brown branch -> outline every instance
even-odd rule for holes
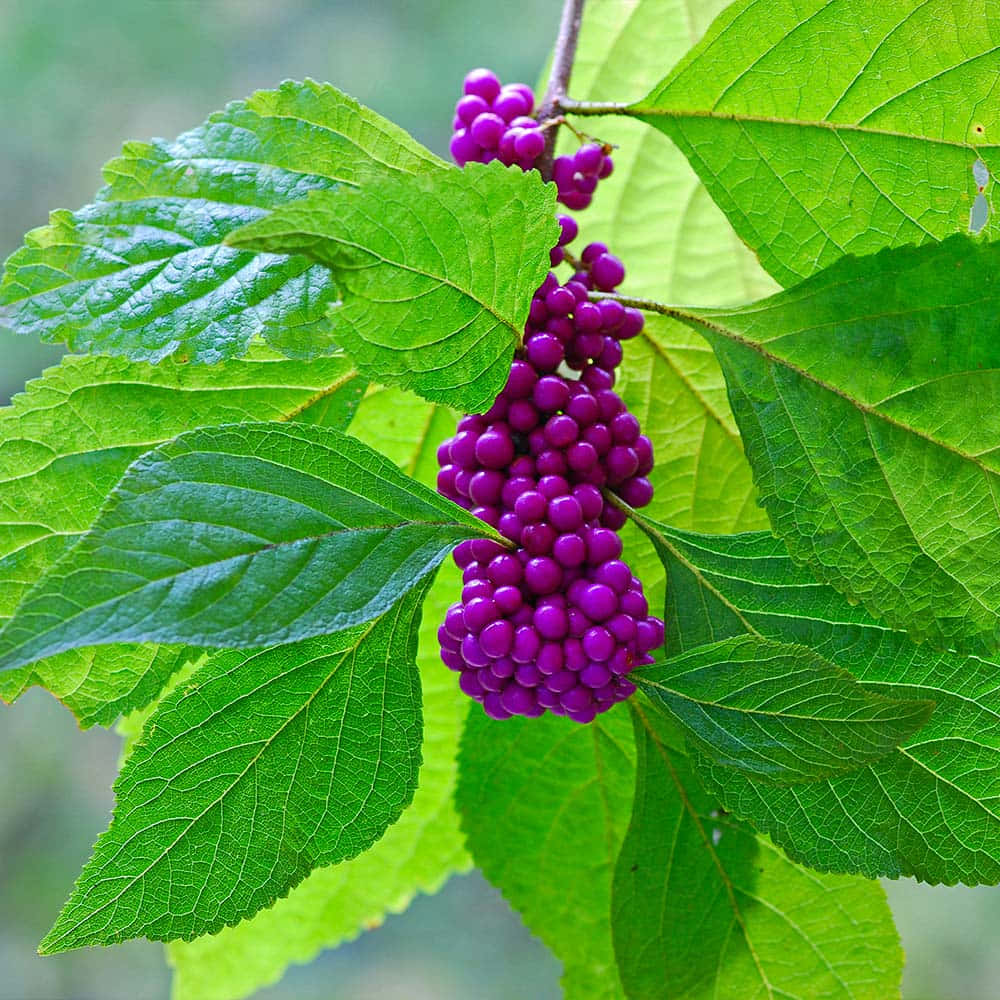
[[[561,105],[565,99],[570,80],[578,42],[585,0],[565,0],[556,42],[551,71],[546,92],[536,117],[538,121],[544,122],[556,116]],[[546,146],[537,166],[545,180],[551,179],[557,128],[546,130]]]

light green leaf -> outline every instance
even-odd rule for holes
[[[413,802],[379,842],[355,859],[315,871],[288,895],[250,921],[192,942],[174,942],[167,947],[168,959],[175,971],[173,1000],[237,1000],[278,979],[289,964],[311,961],[322,949],[332,948],[381,923],[386,915],[403,911],[418,892],[435,892],[451,874],[471,866],[453,799],[457,775],[457,747],[470,703],[440,659],[437,628],[461,588],[460,574],[449,559],[444,561],[423,607],[417,662],[420,669],[424,720],[423,759]],[[390,456],[406,473],[429,485],[437,473],[436,443],[454,430],[454,416],[446,409],[396,389],[372,388],[359,407],[350,432]]]
[[[683,156],[666,137],[636,121],[618,117],[593,123],[596,137],[616,145],[614,173],[600,184],[592,205],[581,218],[580,242],[603,240],[626,263],[626,294],[722,306],[751,301],[777,289],[740,241]],[[649,316],[644,336],[627,344],[618,388],[656,447],[654,517],[682,527],[721,532],[763,527],[767,521],[753,502],[753,485],[726,397],[722,373],[702,340],[672,318]],[[725,0],[710,0],[694,5],[687,0],[640,0],[623,9],[620,0],[591,0],[587,3],[572,80],[573,95],[584,100],[637,98],[660,78],[663,66],[677,60],[696,42],[712,16],[725,6]],[[574,149],[578,141],[563,129],[561,151]]]
[[[737,236],[682,154],[665,135],[637,121],[619,116],[575,123],[614,146],[614,173],[600,183],[592,204],[580,217],[581,235],[573,246],[578,254],[587,241],[601,240],[626,263],[625,293],[665,300],[720,305],[748,302],[777,288]],[[650,477],[656,492],[648,512],[658,520],[695,530],[722,533],[766,527],[766,515],[756,504],[752,476],[726,396],[725,383],[715,357],[702,338],[672,318],[649,315],[643,335],[627,344],[616,388],[653,442],[656,464]],[[620,0],[587,0],[571,85],[573,97],[597,101],[641,98],[694,43],[727,0],[637,0],[624,6]],[[658,559],[635,531],[625,528],[627,557],[654,604],[663,601],[663,571]],[[579,141],[563,128],[559,152],[573,152]]]
[[[460,752],[457,800],[473,859],[534,932],[564,964],[563,988],[566,1000],[620,1000],[624,997],[615,968],[610,925],[611,878],[631,807],[634,776],[634,746],[627,710],[618,707],[585,726],[550,714],[537,719],[514,718],[498,724],[476,708],[470,713]]]
[[[397,127],[330,86],[309,81],[289,82],[232,104],[174,142],[130,143],[105,168],[105,184],[92,204],[76,212],[53,212],[49,225],[28,233],[25,246],[8,260],[0,287],[0,322],[18,332],[35,334],[48,342],[66,342],[74,349],[154,361],[175,353],[195,361],[213,362],[242,353],[258,335],[287,355],[307,358],[330,353],[335,345],[324,311],[338,296],[328,271],[303,258],[243,253],[223,245],[229,233],[314,189],[354,188],[369,176],[434,172],[445,165]]]
[[[472,862],[466,852],[453,797],[457,774],[456,753],[469,702],[440,660],[436,628],[460,587],[460,573],[448,562],[442,568],[424,605],[420,628],[418,661],[423,699],[423,758],[413,802],[380,840],[360,856],[331,867],[316,869],[286,897],[248,921],[192,942],[174,942],[168,946],[168,958],[174,969],[173,1000],[238,1000],[279,979],[289,964],[309,962],[323,949],[332,948],[381,923],[386,915],[403,911],[418,892],[435,892],[452,873],[466,870]]]
[[[681,148],[736,229],[778,281],[788,286],[848,254],[870,254],[884,247],[929,242],[968,230],[972,201],[978,190],[972,167],[979,157],[995,175],[1000,168],[1000,118],[995,94],[1000,70],[1000,18],[990,5],[953,0],[738,0],[716,20],[702,41],[649,95],[627,109],[667,134]],[[985,232],[995,234],[995,222]]]
[[[728,310],[699,310],[684,317],[707,337],[718,355],[765,509],[795,559],[808,561],[821,578],[919,639],[979,651],[995,650],[1000,636],[1000,519],[996,500],[1000,433],[1000,343],[995,330],[1000,298],[990,277],[1000,268],[1000,246],[954,237],[944,243],[885,251],[871,258],[845,259],[794,289],[749,306]]]
[[[288,361],[256,347],[246,359],[230,361],[210,369],[167,360],[156,366],[105,357],[67,357],[0,412],[0,623],[8,619],[28,591],[94,522],[106,497],[132,461],[146,450],[194,427],[246,420],[306,420],[343,428],[350,419],[364,386],[344,355],[308,362]],[[0,673],[0,699],[10,702],[35,683],[48,688],[74,712],[82,726],[110,723],[117,715],[152,701],[173,669],[169,652],[138,646],[69,651],[27,668]]]
[[[377,620],[347,631],[255,653],[229,651],[216,654],[156,707],[115,784],[116,810],[110,828],[99,839],[71,897],[39,949],[46,954],[144,936],[155,940],[187,939],[222,929],[272,904],[318,866],[353,858],[375,842],[410,802],[417,782],[421,736],[420,686],[415,664],[416,630],[426,586],[420,586]]]
[[[0,669],[18,666],[67,649],[119,642],[166,642],[211,647],[252,648],[330,633],[373,619],[434,570],[449,551],[463,538],[501,537],[481,521],[406,476],[379,453],[338,431],[296,423],[249,423],[189,432],[134,462],[93,528],[30,592],[0,636]]]
[[[396,175],[357,190],[318,192],[228,236],[228,245],[260,251],[302,254],[330,268],[344,299],[329,312],[334,338],[353,356],[361,372],[374,381],[395,384],[472,413],[487,410],[506,381],[515,344],[520,343],[532,298],[549,269],[549,250],[557,241],[554,186],[543,184],[538,175],[492,164],[413,177]]]
[[[699,771],[726,808],[772,836],[794,859],[825,871],[857,872],[870,877],[914,876],[928,882],[1000,883],[1000,815],[996,795],[1000,784],[1000,696],[997,685],[1000,663],[917,645],[847,601],[790,559],[783,543],[764,532],[718,538],[681,532],[647,522],[668,570],[667,649],[681,652],[732,636],[758,634],[772,640],[806,645],[851,672],[867,690],[891,697],[934,700],[936,707],[927,725],[892,754],[840,778],[783,788],[750,781],[731,770],[696,759]]]
[[[658,708],[681,725],[689,739],[714,764],[734,770],[744,777],[785,785],[851,772],[888,754],[925,724],[933,708],[933,703],[892,699],[865,691],[848,672],[804,646],[772,641],[750,634],[702,646],[633,672],[630,676]]]
[[[642,1000],[711,1000],[722,997],[756,998],[882,1000],[899,995],[903,955],[882,888],[858,877],[821,875],[796,866],[767,841],[719,811],[715,802],[702,790],[684,757],[674,755],[641,713],[636,713],[637,773],[635,808],[615,872],[613,908],[615,949],[627,995]]]

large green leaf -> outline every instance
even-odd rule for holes
[[[740,309],[695,311],[685,316],[712,343],[726,376],[731,401],[771,524],[797,559],[808,561],[823,579],[915,636],[946,647],[994,650],[1000,637],[1000,522],[996,498],[1000,432],[1000,340],[995,333],[1000,296],[992,277],[1000,267],[1000,246],[956,236],[941,244],[884,251],[870,258],[847,258],[792,290]]]
[[[247,423],[189,432],[134,462],[93,528],[31,591],[0,635],[0,669],[18,666],[67,649],[119,642],[181,642],[199,646],[253,648],[334,632],[373,619],[434,570],[449,551],[465,537],[501,537],[481,521],[405,475],[379,453],[338,431],[297,423]]]
[[[634,742],[626,708],[616,708],[585,727],[561,717],[547,715],[537,719],[514,718],[498,724],[476,709],[471,711],[460,751],[457,799],[472,856],[487,877],[564,964],[563,988],[566,1000],[620,1000],[624,997],[615,967],[610,924],[611,880],[617,855],[627,825],[634,784]]]
[[[66,341],[72,348],[153,361],[176,352],[192,360],[211,362],[243,353],[258,334],[288,355],[303,357],[329,353],[334,345],[324,311],[338,296],[328,271],[303,258],[244,253],[223,245],[227,234],[314,189],[353,188],[371,176],[433,172],[445,165],[394,125],[330,86],[307,81],[262,91],[211,116],[205,124],[171,142],[131,143],[105,167],[105,183],[94,203],[77,212],[55,211],[48,225],[27,234],[26,245],[8,260],[0,289],[0,323],[49,341]]]
[[[229,236],[228,244],[258,251],[302,254],[330,268],[344,299],[329,311],[334,339],[352,354],[361,371],[373,380],[413,389],[428,399],[473,412],[487,410],[506,381],[515,345],[520,342],[533,295],[549,270],[549,250],[557,241],[554,186],[543,184],[538,175],[494,164],[413,177],[399,176],[352,191],[319,191]]]
[[[105,357],[67,357],[0,412],[0,622],[8,619],[24,596],[94,521],[105,499],[131,462],[149,448],[194,427],[246,420],[304,420],[345,427],[364,387],[344,355],[307,362],[288,361],[257,348],[246,357],[208,369],[167,360],[156,366]],[[136,646],[69,651],[28,668],[0,673],[0,698],[11,702],[33,683],[47,687],[74,712],[82,725],[108,724],[119,714],[151,701],[174,668],[171,652]]]
[[[791,561],[783,544],[765,532],[718,538],[687,533],[645,522],[659,548],[668,571],[667,648],[678,652],[746,633],[807,646],[851,672],[867,690],[892,697],[934,700],[937,707],[925,727],[888,757],[831,780],[780,788],[746,780],[732,770],[699,762],[699,769],[727,809],[771,835],[792,857],[822,870],[857,872],[869,877],[910,875],[929,882],[1000,883],[1000,812],[996,800],[1000,781],[1000,695],[996,684],[1000,663],[931,649],[889,629]]]
[[[45,954],[141,936],[159,940],[190,939],[249,917],[285,894],[315,867],[354,857],[371,845],[410,803],[417,782],[421,737],[420,684],[415,664],[416,630],[426,586],[420,586],[375,621],[340,633],[250,654],[237,651],[218,652],[157,705],[115,784],[116,810],[110,828],[99,839],[67,905],[39,948]]]
[[[827,266],[846,254],[869,254],[881,248],[939,240],[970,228],[970,209],[980,187],[971,169],[978,159],[992,172],[1000,171],[1000,117],[995,96],[1000,67],[1000,15],[991,3],[951,0],[738,0],[717,19],[699,45],[649,95],[627,109],[669,135],[680,146],[742,238],[759,254],[767,270],[786,286]],[[995,220],[985,230],[996,234]]]
[[[615,871],[613,904],[615,949],[626,993],[638,1000],[706,1000],[722,997],[755,998],[880,1000],[899,995],[903,956],[882,888],[858,877],[819,875],[792,864],[773,845],[718,810],[717,803],[701,789],[686,759],[672,753],[642,714],[636,712],[637,774],[634,812]]]
[[[168,946],[168,958],[175,971],[173,1000],[238,1000],[277,980],[289,964],[311,961],[322,949],[332,948],[381,923],[387,914],[403,911],[418,892],[435,892],[453,872],[466,870],[470,864],[453,799],[456,777],[456,753],[469,702],[440,661],[437,628],[460,585],[460,576],[453,566],[445,565],[423,606],[418,657],[423,703],[423,759],[412,804],[377,843],[355,859],[316,870],[287,896],[249,921],[192,942],[175,942]]]
[[[362,855],[337,866],[317,869],[287,896],[249,921],[192,942],[174,942],[168,946],[168,958],[175,971],[173,1000],[237,1000],[278,979],[289,964],[311,961],[322,949],[332,948],[381,923],[387,914],[403,911],[418,892],[434,892],[451,873],[468,869],[470,863],[453,798],[457,775],[457,749],[469,704],[454,675],[441,664],[437,634],[439,624],[461,588],[460,575],[449,559],[445,561],[423,606],[417,662],[420,669],[424,720],[423,759],[413,802],[380,841]],[[389,456],[408,474],[430,485],[437,474],[436,443],[454,430],[454,417],[448,410],[396,389],[372,388],[361,403],[350,432]]]
[[[700,646],[630,674],[655,705],[682,726],[690,741],[716,765],[732,769],[744,777],[781,784],[792,784],[847,773],[887,755],[925,724],[934,705],[909,699],[897,700],[868,692],[847,672],[807,647],[774,641],[750,634]]]

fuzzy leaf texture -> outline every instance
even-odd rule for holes
[[[958,236],[940,244],[884,251],[870,258],[847,258],[792,290],[740,309],[692,311],[686,318],[709,339],[723,367],[731,400],[766,511],[794,558],[808,562],[822,579],[920,640],[989,653],[1000,640],[1000,511],[997,504],[1000,434],[1000,344],[995,319],[1000,309],[1000,247]]]
[[[189,939],[240,921],[282,897],[315,867],[353,858],[375,842],[410,802],[416,785],[421,741],[420,684],[415,665],[416,628],[426,587],[421,585],[373,622],[339,633],[254,653],[218,652],[156,707],[115,784],[116,808],[111,827],[99,839],[71,897],[39,950],[49,954],[93,944],[108,944],[139,936],[160,940]]]
[[[388,914],[404,911],[418,892],[435,892],[453,872],[465,871],[471,865],[453,798],[457,777],[457,750],[469,703],[441,662],[436,630],[461,587],[461,576],[450,559],[445,560],[422,607],[417,661],[421,679],[423,724],[422,762],[413,801],[382,839],[358,857],[331,867],[317,868],[284,899],[239,925],[191,942],[174,942],[167,946],[168,960],[174,970],[172,1000],[238,1000],[277,980],[291,963],[311,962],[321,950],[335,947],[380,924]],[[391,456],[406,473],[430,485],[436,476],[435,444],[454,426],[454,416],[444,409],[396,389],[372,389],[359,407],[350,432]]]
[[[328,312],[335,339],[353,356],[361,372],[374,381],[396,384],[468,412],[485,412],[505,384],[515,345],[520,342],[533,295],[549,270],[549,250],[557,242],[554,187],[542,183],[538,175],[494,164],[411,177],[389,178],[356,191],[319,192],[229,236],[228,245],[259,251],[302,254],[330,269],[344,299]]]
[[[996,683],[1000,662],[935,650],[885,626],[793,562],[783,544],[766,532],[714,537],[678,531],[642,520],[658,547],[668,572],[667,649],[683,651],[735,636],[758,635],[771,640],[805,645],[851,672],[866,690],[895,698],[933,700],[936,706],[926,726],[890,754],[851,773],[822,781],[782,788],[747,779],[730,768],[720,768],[694,753],[699,773],[726,808],[772,837],[792,858],[824,871],[857,872],[870,878],[912,876],[931,883],[997,884],[1000,880],[1000,812],[997,808],[997,789],[1000,785],[1000,696]]]
[[[91,531],[33,589],[0,635],[0,669],[19,666],[70,648],[121,642],[187,643],[207,647],[254,648],[337,631],[375,618],[434,570],[453,547],[464,538],[500,536],[478,519],[406,476],[376,451],[335,430],[298,424],[250,423],[195,431],[178,438],[133,463]]]
[[[198,426],[249,420],[301,420],[342,429],[350,419],[365,387],[344,355],[309,362],[289,361],[257,347],[246,357],[207,369],[166,360],[155,366],[102,356],[67,357],[0,411],[0,623],[10,618],[21,599],[92,524],[108,494],[133,460],[150,448]],[[150,702],[176,668],[177,652],[148,645],[68,651],[30,667],[0,673],[0,698],[10,703],[34,683],[46,687],[68,706],[83,726],[110,723],[118,715]]]
[[[642,713],[636,713],[637,769],[635,807],[615,873],[613,910],[616,955],[627,996],[643,1000],[711,1000],[719,998],[883,1000],[898,995],[904,957],[882,887],[857,877],[821,875],[796,866],[769,842],[718,810],[716,802],[702,790],[686,758],[671,751]]]
[[[667,134],[687,156],[712,195],[772,276],[787,286],[849,254],[870,254],[884,247],[936,241],[971,229],[970,210],[981,187],[972,171],[977,160],[993,174],[1000,170],[1000,119],[996,97],[1000,66],[1000,13],[992,3],[957,0],[737,0],[713,24],[702,41],[649,95],[627,109]],[[986,238],[996,238],[997,222],[985,223]]]
[[[625,1000],[614,962],[610,919],[611,883],[615,862],[629,819],[634,783],[635,751],[627,710],[617,707],[585,727],[551,714],[537,719],[514,718],[498,725],[476,707],[470,713],[460,751],[457,801],[472,858],[532,930],[564,964],[563,987],[565,1000]]]
[[[353,188],[368,180],[444,169],[444,164],[397,127],[331,86],[306,80],[234,102],[173,142],[130,143],[104,169],[105,182],[94,203],[76,212],[54,211],[49,224],[27,234],[25,246],[8,259],[0,286],[0,324],[81,350],[155,361],[176,352],[193,361],[211,363],[243,353],[256,336],[291,357],[307,357],[330,353],[336,347],[324,312],[338,296],[329,272],[303,257],[241,252],[225,245],[227,234],[316,189]]]
[[[892,699],[868,692],[846,671],[806,647],[746,635],[699,647],[630,674],[654,705],[680,725],[691,742],[716,765],[734,770],[743,777],[783,785],[812,781],[851,771],[887,755],[926,723],[934,703]]]

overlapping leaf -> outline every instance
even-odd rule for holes
[[[1000,341],[995,332],[1000,296],[994,277],[1000,267],[1000,247],[956,236],[944,243],[882,252],[870,258],[844,260],[794,289],[744,308],[696,311],[686,318],[711,341],[726,376],[731,400],[766,510],[795,558],[808,561],[821,577],[899,627],[942,646],[995,651],[1000,633],[1000,508],[997,503],[1000,437]]]
[[[488,879],[496,885],[534,933],[538,935],[564,964],[563,988],[566,1000],[619,1000],[624,997],[615,966],[610,923],[611,881],[615,862],[628,821],[634,782],[634,743],[628,716],[624,708],[605,713],[587,727],[550,714],[537,719],[515,718],[498,725],[477,708],[470,713],[460,752],[457,800],[472,856]]]
[[[0,415],[0,622],[9,618],[22,598],[94,521],[107,495],[132,461],[149,448],[197,426],[245,420],[304,420],[341,428],[350,420],[364,386],[344,356],[295,363],[256,348],[248,357],[209,369],[166,361],[156,366],[105,357],[69,357],[28,386]],[[149,647],[119,647],[66,652],[29,668],[0,673],[0,698],[11,702],[31,684],[42,684],[64,701],[84,726],[109,723],[119,714],[151,701],[174,668],[174,653]]]
[[[249,921],[193,942],[174,942],[167,946],[168,959],[174,970],[173,1000],[237,1000],[278,979],[289,964],[310,961],[323,949],[334,947],[381,922],[387,914],[403,911],[418,892],[435,892],[449,875],[471,866],[453,799],[457,775],[457,749],[469,704],[454,677],[440,662],[437,630],[446,610],[461,590],[460,575],[450,560],[445,560],[423,605],[417,661],[420,670],[423,713],[423,758],[413,802],[380,841],[359,857],[332,867],[317,869],[287,896]],[[430,484],[436,475],[435,444],[454,428],[454,417],[447,410],[396,389],[372,389],[359,408],[350,432],[389,455],[409,475]]]
[[[593,122],[592,132],[600,139],[614,144],[614,173],[600,184],[592,205],[581,219],[580,246],[593,239],[605,242],[627,265],[626,293],[669,301],[692,301],[719,306],[754,300],[776,288],[735,234],[683,156],[663,134],[620,116]],[[618,388],[653,440],[657,461],[652,477],[656,491],[652,514],[667,523],[696,530],[724,532],[762,528],[767,521],[753,500],[753,483],[726,397],[721,371],[702,339],[671,318],[649,316],[644,337],[628,343]],[[590,100],[636,98],[661,78],[664,66],[678,61],[726,2],[711,0],[693,6],[683,0],[639,0],[624,7],[619,0],[588,0],[571,82],[574,97]],[[565,129],[559,149],[569,153],[578,141]],[[655,559],[642,566],[645,578],[660,574]]]
[[[426,587],[421,585],[375,621],[340,633],[250,654],[234,651],[217,653],[155,708],[115,785],[117,805],[110,829],[100,837],[67,905],[39,949],[45,954],[140,936],[163,940],[211,933],[251,915],[285,894],[315,867],[351,858],[375,842],[409,803],[416,786],[421,737],[420,686],[415,664],[416,628]]]
[[[849,254],[869,254],[885,247],[933,241],[970,229],[970,209],[980,187],[972,168],[978,159],[993,175],[1000,171],[1000,119],[997,99],[1000,70],[1000,19],[989,4],[970,4],[960,0],[895,0],[883,3],[853,0],[738,0],[715,21],[702,41],[649,95],[628,109],[670,136],[682,149],[741,237],[756,251],[771,274],[787,286]],[[996,233],[996,221],[989,221],[986,234]]]
[[[49,225],[28,233],[25,246],[8,260],[0,287],[0,322],[19,332],[37,333],[43,340],[69,343],[70,348],[154,361],[176,352],[192,360],[209,362],[244,353],[252,338],[258,335],[289,356],[308,357],[329,353],[335,345],[324,311],[338,296],[328,271],[305,258],[241,252],[223,244],[228,234],[277,207],[304,197],[311,190],[358,186],[366,177],[433,172],[445,165],[397,127],[327,84],[289,82],[232,104],[174,142],[131,143],[105,167],[105,183],[94,203],[77,212],[55,211]]]
[[[772,836],[793,858],[825,871],[859,872],[869,877],[910,875],[929,882],[997,883],[1000,879],[1000,820],[996,797],[1000,782],[1000,696],[996,687],[1000,663],[914,645],[903,633],[890,630],[791,561],[782,543],[765,532],[717,538],[687,533],[645,523],[656,542],[668,571],[667,649],[688,650],[735,635],[758,634],[773,640],[805,645],[850,671],[867,690],[896,698],[929,699],[936,705],[927,725],[892,754],[849,775],[783,789],[745,779],[732,770],[700,761],[699,771],[726,808]]]
[[[554,189],[532,174],[494,164],[413,177],[399,176],[353,191],[313,192],[306,200],[279,210],[227,238],[230,245],[259,251],[302,254],[330,268],[345,300],[329,310],[334,339],[352,354],[362,373],[374,380],[410,388],[427,398],[475,413],[487,409],[506,381],[515,345],[520,342],[533,295],[549,269],[549,251],[557,239]]]
[[[925,723],[933,706],[925,702],[893,699],[867,692],[848,672],[804,646],[777,642],[749,634],[698,647],[642,669],[630,675],[657,707],[681,724],[691,742],[715,764],[753,780],[792,784],[850,772],[887,755]]]
[[[686,759],[672,752],[642,714],[637,714],[637,779],[634,811],[616,868],[613,905],[615,945],[621,976],[628,996],[648,1000],[709,1000],[720,997],[842,998],[846,1000],[877,1000],[898,995],[903,956],[882,888],[858,877],[821,875],[793,865],[773,845],[723,813],[699,785]]]
[[[30,592],[0,636],[0,669],[19,666],[66,649],[120,642],[188,643],[199,646],[253,648],[337,631],[375,618],[439,565],[444,556],[463,538],[499,535],[470,514],[404,475],[382,455],[337,431],[301,424],[248,423],[190,432],[140,458],[131,466],[92,530]]]

